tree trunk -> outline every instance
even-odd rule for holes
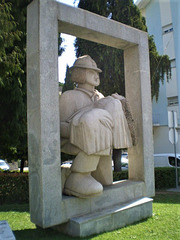
[[[121,156],[122,150],[120,149],[113,149],[113,156],[114,168],[114,172],[120,172],[121,170]]]
[[[21,161],[20,169],[20,173],[23,173],[24,164],[25,160],[23,158]]]

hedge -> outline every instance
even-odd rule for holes
[[[158,189],[175,188],[176,186],[176,172],[175,168],[171,168],[165,167],[167,168],[155,168],[155,188]],[[178,175],[179,177],[180,176],[180,169],[178,169]],[[179,180],[179,178],[178,176],[178,180]]]
[[[28,177],[28,173],[0,173],[0,204],[5,203],[28,203],[29,199],[29,192]],[[175,175],[175,168],[156,168],[155,171],[155,188],[158,189],[162,189],[173,188],[176,186]],[[124,179],[128,179],[128,171],[123,171],[121,172],[115,172],[113,173],[113,177],[114,181],[118,181]],[[180,169],[178,169],[179,177],[180,175]]]
[[[166,167],[164,168],[155,168],[155,187],[156,189],[160,189],[175,188],[176,186],[176,180],[175,175],[176,177],[175,168],[172,168]],[[121,172],[115,172],[113,173],[113,177],[114,181],[116,181],[124,179],[128,179],[128,171],[123,171]],[[180,182],[180,169],[178,169],[178,179]]]
[[[117,181],[125,179],[128,179],[128,171],[122,171],[120,172],[113,172],[113,181]]]
[[[19,173],[15,172],[11,173],[12,172],[8,173],[0,173],[0,204],[5,203],[28,203],[29,199],[29,188],[28,173]]]

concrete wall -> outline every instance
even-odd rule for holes
[[[178,66],[180,66],[180,51],[179,47],[180,39],[180,20],[179,22],[180,16],[180,1],[176,0],[172,1],[170,3],[172,15],[172,19],[174,32],[174,49],[176,57],[176,70],[177,88],[179,99],[179,103],[180,101],[180,70]],[[178,106],[180,113],[180,103]],[[180,124],[180,115],[179,117],[179,126]]]
[[[140,0],[139,2],[144,2],[142,12],[145,16],[149,34],[154,35],[154,39],[158,50],[160,54],[166,54],[170,57],[171,63],[172,76],[170,81],[166,83],[166,76],[164,80],[164,84],[160,84],[159,97],[158,102],[153,99],[152,109],[153,115],[153,123],[157,126],[153,129],[154,135],[154,149],[155,153],[159,153],[168,152],[172,149],[172,145],[168,140],[168,118],[167,111],[173,110],[178,112],[178,121],[180,125],[180,116],[179,112],[180,105],[179,103],[171,105],[169,103],[173,101],[174,102],[180,101],[180,72],[177,66],[179,66],[180,55],[179,44],[179,29],[180,6],[180,2],[176,0],[171,1],[169,0],[164,1],[162,0],[150,0],[146,5],[144,0]]]
[[[173,153],[174,151],[174,146],[169,141],[169,128],[166,126],[162,126],[158,127],[154,127],[153,129],[154,145],[154,152],[157,153]],[[180,146],[178,143],[177,146],[177,152],[180,153]],[[179,138],[180,136],[180,131],[179,133]]]
[[[146,21],[148,28],[148,32],[150,35],[154,35],[154,38],[157,49],[160,54],[163,54],[163,43],[162,30],[161,23],[160,6],[158,1],[156,0],[151,0],[149,4],[146,7]],[[158,118],[160,126],[161,125],[167,125],[167,120],[168,122],[167,115],[167,106],[166,87],[166,82],[165,80],[164,84],[160,84],[159,94],[159,98],[157,103],[155,99],[153,99],[152,111],[153,115],[153,119],[157,119]]]

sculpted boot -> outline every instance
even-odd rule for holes
[[[64,188],[63,193],[67,195],[72,195],[81,198],[87,198],[99,195],[101,194],[103,190],[103,186],[91,176],[91,172],[96,170],[99,160],[99,156],[89,155],[85,154],[84,152],[80,152],[76,157],[74,161],[73,162],[71,169],[71,173],[66,180]]]

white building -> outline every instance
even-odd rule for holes
[[[168,83],[165,78],[163,86],[161,83],[158,102],[153,99],[153,123],[154,145],[154,153],[167,153],[174,152],[173,145],[169,141],[168,115],[168,111],[173,110],[177,112],[178,120],[178,126],[177,130],[178,134],[177,152],[180,152],[180,46],[180,0],[139,0],[135,3],[139,8],[146,19],[146,23],[148,28],[148,32],[150,35],[154,35],[154,39],[159,53],[168,55],[171,61],[172,75],[171,79]]]

